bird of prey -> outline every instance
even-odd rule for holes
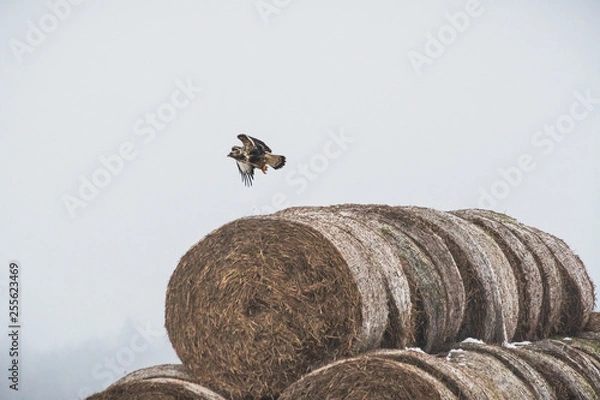
[[[237,166],[242,178],[243,183],[247,186],[251,186],[254,178],[254,168],[260,169],[265,174],[268,166],[278,169],[284,166],[286,160],[285,156],[271,154],[271,150],[263,141],[244,134],[240,134],[236,137],[242,142],[243,147],[237,146],[233,146],[228,156],[236,160]]]

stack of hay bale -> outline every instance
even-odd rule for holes
[[[182,365],[167,364],[142,369],[131,373],[122,378],[110,386],[104,391],[88,397],[88,400],[204,400],[225,400],[225,398],[202,386],[192,377]]]
[[[165,320],[171,343],[186,369],[186,385],[205,385],[207,394],[186,399],[213,399],[220,395],[230,399],[361,399],[369,397],[381,399],[600,398],[600,334],[581,335],[594,308],[594,288],[581,261],[562,240],[498,213],[482,210],[438,211],[426,208],[365,205],[343,205],[339,206],[290,208],[271,215],[241,218],[210,233],[183,256],[167,287]]]

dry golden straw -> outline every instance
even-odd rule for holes
[[[197,383],[193,379],[181,365],[168,364],[151,367],[139,370],[131,373],[122,378],[110,386],[104,391],[91,396],[86,400],[225,400],[224,398]]]
[[[290,208],[271,215],[243,218],[219,227],[191,248],[181,259],[170,280],[166,294],[165,325],[176,353],[193,377],[207,387],[231,399],[275,398],[302,376],[339,359],[356,356],[378,348],[422,347],[427,352],[445,352],[459,341],[471,336],[496,345],[515,340],[536,340],[558,334],[569,335],[580,333],[586,325],[595,326],[590,316],[594,305],[593,286],[580,259],[559,239],[498,213],[482,210],[439,211],[427,208],[348,204],[339,206]],[[508,364],[517,357],[500,350],[465,349],[476,368],[497,371],[509,370],[518,375],[511,391],[507,389],[506,396],[545,397],[543,388],[523,382],[526,376],[548,377],[546,371],[556,367],[545,352],[541,357],[534,349],[524,350],[529,369],[521,359],[512,369]],[[454,396],[477,397],[476,389],[455,378]],[[429,366],[425,369],[436,379],[451,374]],[[481,379],[502,386],[495,376]],[[463,369],[465,377],[475,372]]]

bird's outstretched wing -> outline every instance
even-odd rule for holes
[[[240,134],[236,137],[243,143],[245,152],[249,152],[253,151],[257,149],[262,153],[266,152],[270,153],[271,149],[262,141],[253,137],[244,134]]]
[[[249,187],[252,186],[252,182],[254,177],[254,168],[252,165],[236,160],[236,164],[240,173],[242,180],[242,181],[245,185]]]

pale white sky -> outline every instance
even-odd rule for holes
[[[180,257],[207,233],[232,219],[289,205],[330,204],[351,202],[422,205],[445,210],[486,205],[561,237],[583,258],[595,283],[600,282],[600,249],[596,243],[600,224],[600,51],[600,4],[595,1],[441,1],[417,2],[338,0],[323,2],[203,0],[70,2],[31,0],[0,4],[0,188],[0,252],[3,264],[16,259],[21,265],[24,365],[39,363],[49,354],[61,354],[65,359],[57,386],[32,398],[76,398],[82,387],[99,390],[108,378],[104,359],[117,359],[117,372],[175,359],[173,353],[161,338],[131,362],[127,350],[137,334],[130,321],[162,329],[165,288]],[[257,174],[253,188],[243,187],[233,160],[225,157],[240,131],[258,137],[289,160],[284,169]],[[6,302],[7,266],[0,278],[0,301]],[[86,201],[78,191],[85,179],[104,187],[83,190]],[[30,391],[37,378],[34,371],[21,382]],[[6,355],[6,337],[0,341],[0,351]],[[64,202],[69,197],[73,216]],[[0,384],[2,399],[8,389]],[[0,320],[6,326],[5,311]]]

